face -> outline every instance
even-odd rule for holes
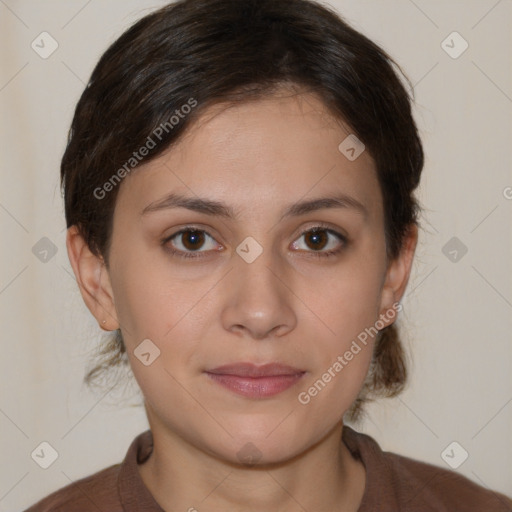
[[[337,147],[351,133],[329,115],[320,101],[310,94],[295,96],[278,95],[234,106],[218,105],[210,109],[171,150],[124,178],[115,208],[107,288],[112,300],[112,316],[119,321],[135,377],[143,392],[150,423],[204,451],[235,463],[254,451],[261,462],[282,461],[305,451],[341,423],[343,414],[356,398],[368,370],[375,338],[363,333],[378,322],[379,329],[395,320],[393,305],[399,298],[409,270],[403,261],[387,262],[382,198],[373,161],[366,150],[352,162]]]

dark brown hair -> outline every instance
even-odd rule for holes
[[[67,226],[76,225],[92,251],[103,258],[107,266],[114,208],[119,187],[112,179],[124,177],[133,165],[134,151],[148,144],[148,138],[157,132],[161,136],[144,158],[144,165],[172,146],[205,109],[216,103],[248,101],[268,95],[284,84],[292,84],[317,95],[336,118],[342,120],[364,144],[375,162],[383,197],[387,252],[389,259],[398,256],[408,229],[417,222],[419,207],[412,193],[419,183],[424,157],[420,138],[411,113],[411,98],[395,70],[401,69],[381,48],[350,26],[329,8],[308,0],[180,0],[143,17],[119,37],[100,58],[76,107],[61,168]],[[407,375],[404,354],[396,326],[392,324],[381,331],[377,339],[371,368],[361,393],[348,413],[351,419],[356,419],[364,401],[376,396],[394,396],[402,390]],[[106,370],[128,361],[119,329],[103,348],[101,362],[86,375],[88,385]],[[170,118],[186,111],[182,108],[192,100],[197,103],[175,123]]]

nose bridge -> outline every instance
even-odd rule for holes
[[[253,239],[246,239],[237,248],[237,256],[234,260],[234,268],[230,278],[228,293],[229,297],[226,303],[223,315],[224,328],[232,330],[234,328],[247,330],[255,338],[265,337],[269,332],[279,327],[279,333],[293,327],[295,320],[295,315],[292,308],[289,289],[285,285],[284,265],[276,253],[270,247],[266,249]]]
[[[250,297],[261,303],[265,302],[270,304],[274,300],[284,300],[281,280],[275,276],[284,271],[283,266],[270,245],[264,247],[251,237],[249,237],[238,246],[237,251],[239,257],[236,263],[236,279],[240,282],[241,290],[246,297]]]

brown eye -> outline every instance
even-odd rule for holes
[[[218,245],[214,243],[214,238],[205,231],[193,228],[185,228],[161,241],[163,246],[164,245],[167,251],[174,255],[181,257],[188,258],[204,257],[209,252],[218,248]],[[209,241],[210,247],[207,246]]]
[[[185,248],[192,251],[199,249],[204,243],[205,239],[204,232],[195,230],[189,230],[182,233],[182,243]]]
[[[300,238],[304,238],[304,244],[300,244],[298,242],[294,242],[294,248],[297,249],[303,250],[313,256],[324,257],[334,256],[341,252],[348,244],[347,238],[334,230],[321,226],[317,226],[302,233]],[[303,245],[306,247],[301,247]]]
[[[308,232],[304,235],[305,237],[306,243],[311,249],[318,250],[322,250],[327,243],[329,238],[325,230],[313,230]]]

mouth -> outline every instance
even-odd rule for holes
[[[265,398],[274,396],[288,389],[294,385],[302,378],[306,371],[286,365],[275,363],[260,365],[259,366],[251,363],[238,363],[220,366],[205,372],[208,377],[221,386],[237,394],[250,398]]]

